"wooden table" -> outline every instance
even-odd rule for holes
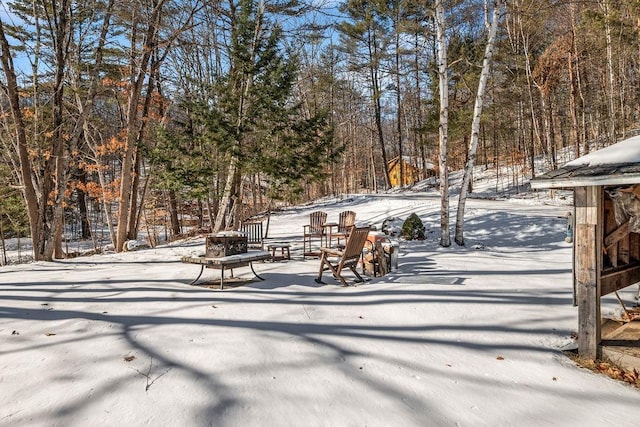
[[[192,256],[185,256],[181,258],[181,262],[201,265],[201,271],[195,279],[188,284],[192,285],[195,284],[201,276],[205,268],[221,269],[220,290],[223,290],[224,280],[224,273],[225,269],[230,269],[249,266],[254,275],[261,280],[265,280],[255,272],[252,263],[255,261],[262,261],[271,259],[271,253],[266,251],[248,251],[250,252],[220,257]],[[233,270],[230,276],[233,277]]]
[[[291,244],[282,242],[273,242],[268,244],[267,248],[271,253],[271,261],[286,260],[291,260],[290,249]],[[276,250],[280,248],[280,256],[276,255]]]
[[[326,223],[322,225],[322,227],[324,231],[326,247],[331,247],[332,234],[334,233],[334,229],[337,231],[339,224],[337,223]]]

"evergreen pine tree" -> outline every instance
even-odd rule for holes
[[[234,202],[240,198],[240,183],[242,175],[260,173],[270,177],[272,195],[282,198],[290,198],[301,192],[304,181],[318,179],[322,176],[322,168],[340,154],[340,150],[332,147],[332,134],[325,113],[319,112],[305,117],[292,95],[298,74],[299,62],[296,56],[282,47],[283,35],[282,28],[272,23],[255,0],[241,0],[232,16],[228,54],[228,67],[209,88],[208,94],[194,108],[195,127],[202,132],[200,136],[211,142],[227,165],[225,185],[221,197],[214,230],[237,225]]]

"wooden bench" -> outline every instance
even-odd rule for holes
[[[254,275],[261,280],[265,280],[255,272],[252,263],[255,261],[262,261],[271,259],[271,253],[266,251],[250,251],[246,253],[231,255],[220,257],[192,256],[185,256],[181,258],[181,262],[201,265],[201,271],[195,279],[188,284],[192,285],[195,284],[201,276],[205,268],[221,269],[220,288],[222,291],[224,284],[224,273],[225,269],[230,269],[249,266]],[[230,276],[233,277],[233,270]]]

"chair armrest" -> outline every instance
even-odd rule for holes
[[[325,253],[329,256],[335,256],[340,257],[344,255],[344,252],[335,248],[329,248],[321,247],[320,250],[321,252]]]

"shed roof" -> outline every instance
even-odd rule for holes
[[[531,185],[533,189],[556,188],[566,188],[586,186],[625,185],[640,183],[640,136],[635,136],[574,160],[555,170],[544,174],[531,180]]]
[[[402,161],[416,168],[420,168],[422,163],[421,160],[415,157],[403,156]],[[387,162],[389,170],[396,166],[399,162],[400,157],[396,156]],[[425,165],[427,170],[431,170],[435,169],[435,165],[432,163],[427,161]]]

